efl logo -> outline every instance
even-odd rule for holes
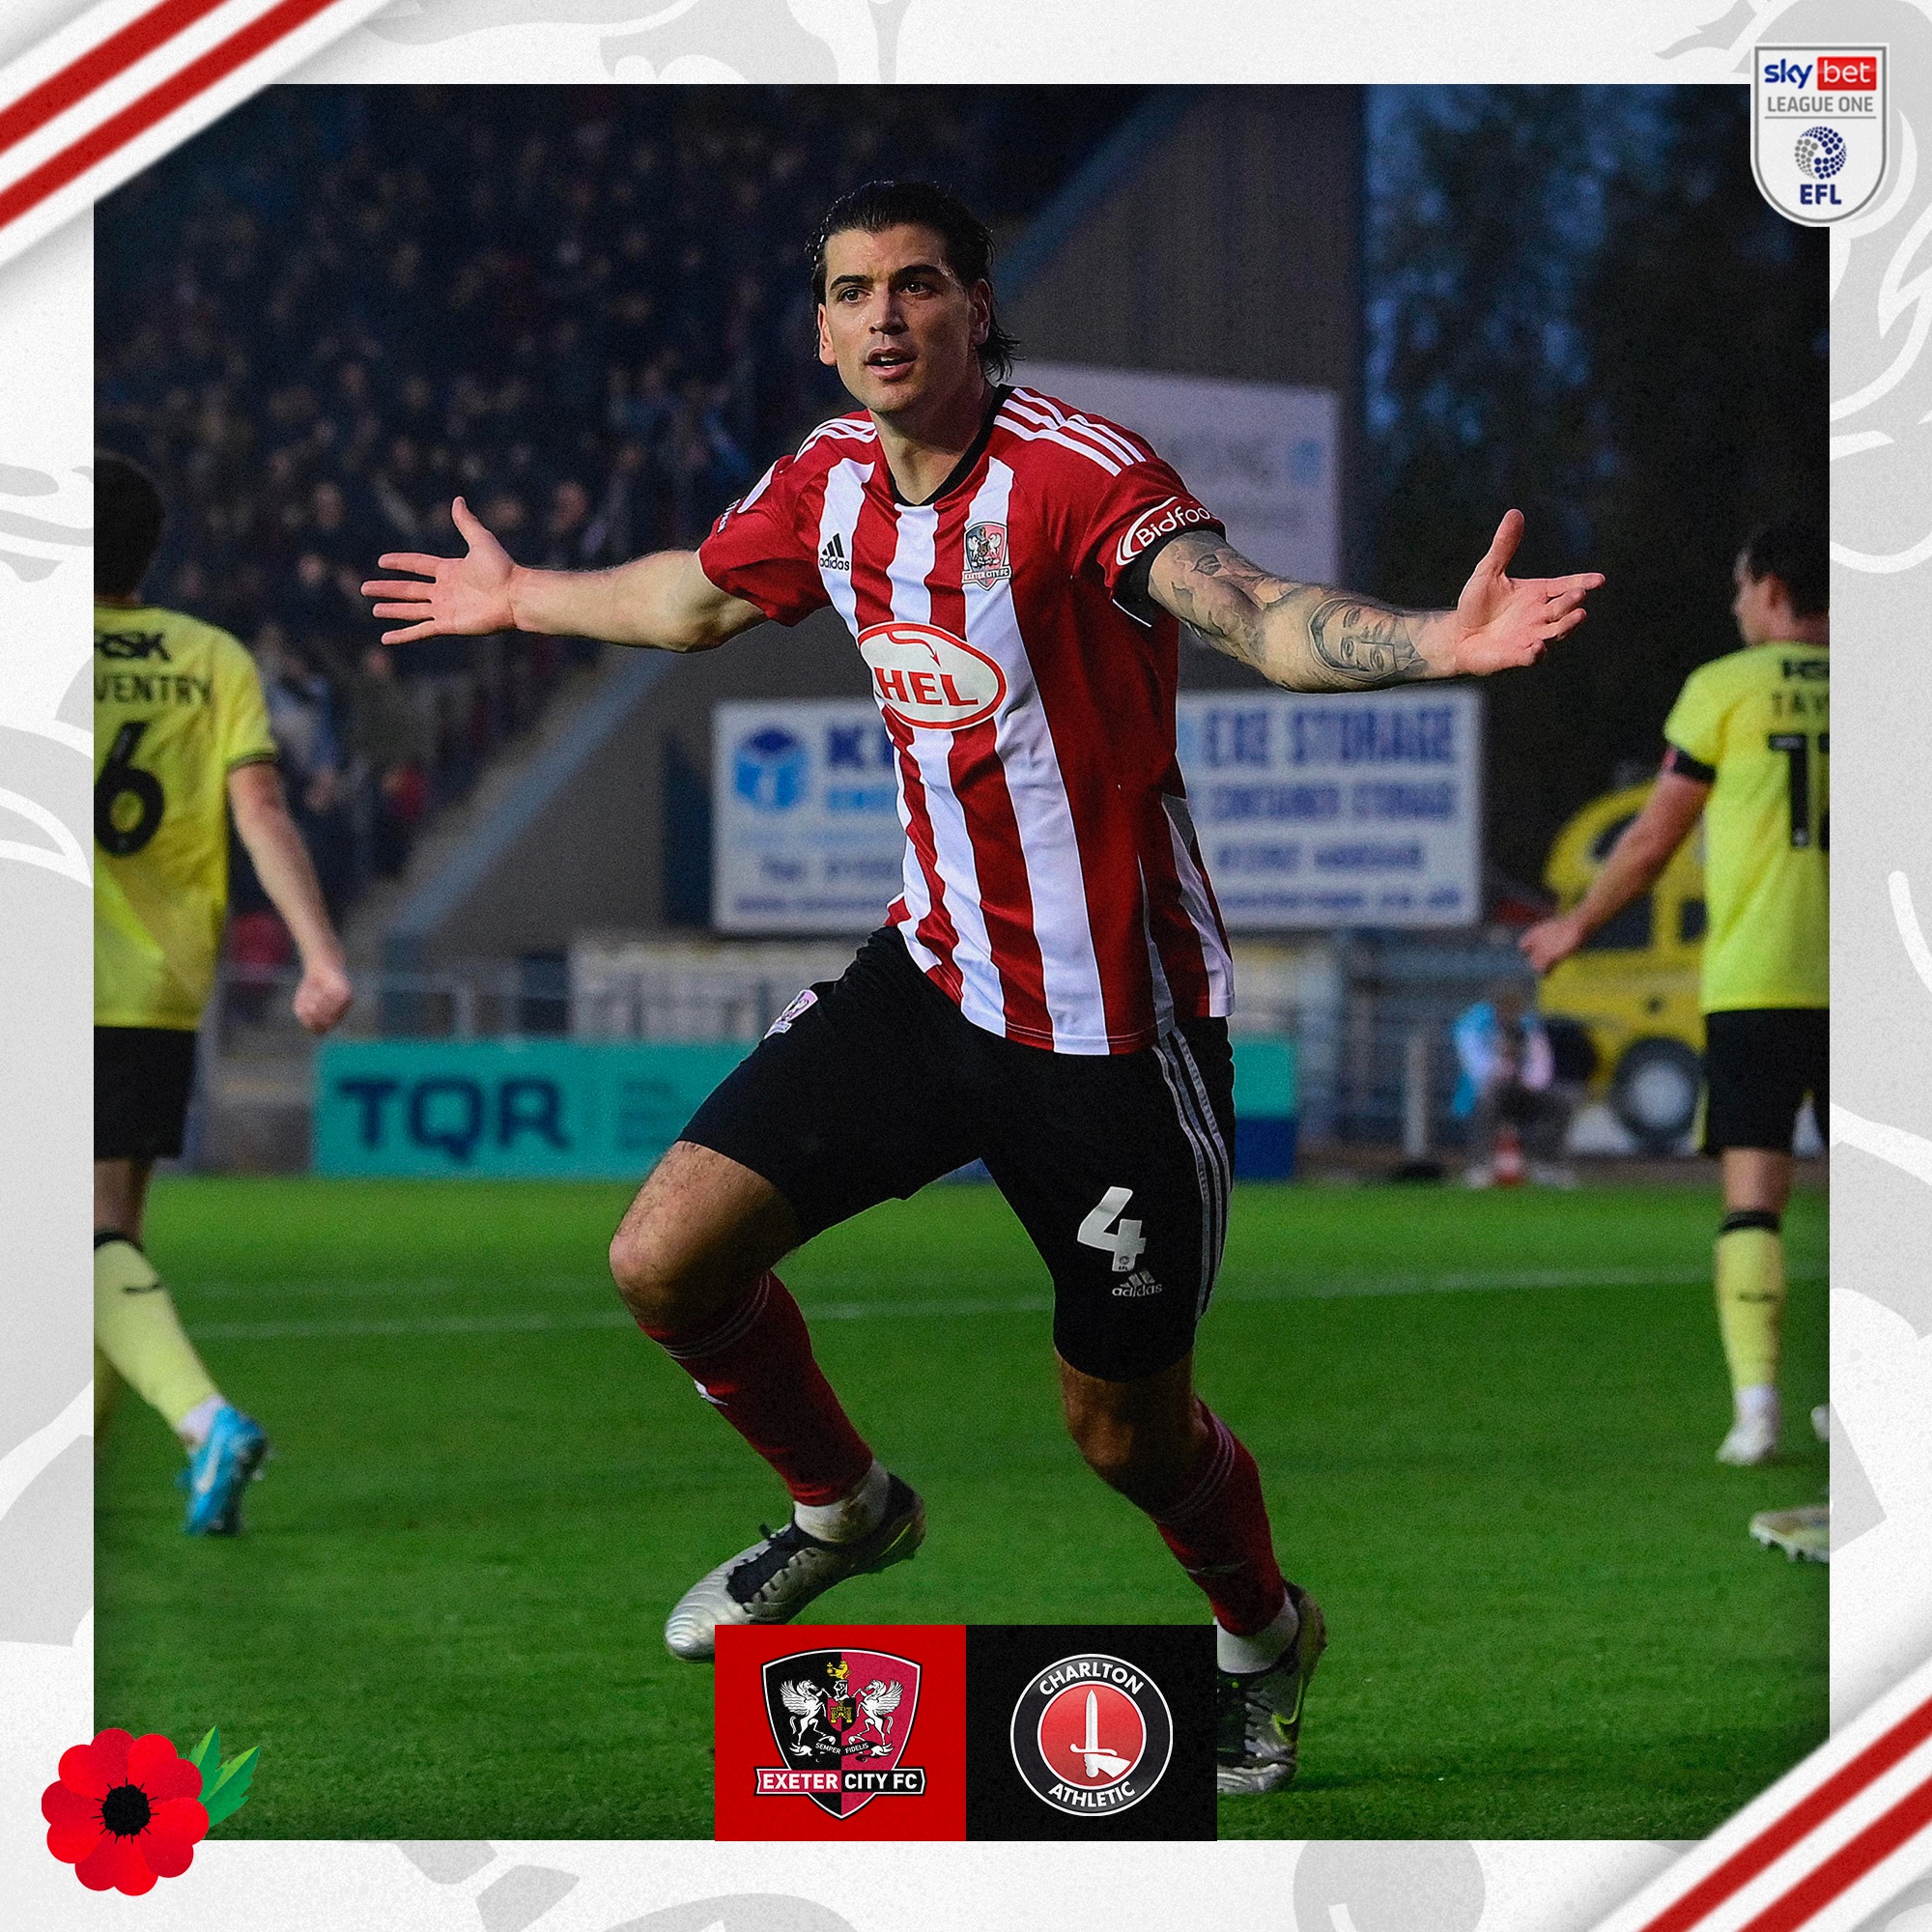
[[[1889,49],[1885,47],[1757,47],[1753,71],[1752,167],[1762,193],[1782,215],[1807,225],[1822,225],[1849,216],[1872,202],[1886,175],[1889,133],[1886,88]]]
[[[872,672],[874,696],[883,712],[912,726],[957,731],[983,722],[996,712],[1007,696],[1007,680],[998,663],[960,639],[932,625],[907,621],[895,621],[870,628],[859,636],[859,651]]]
[[[722,1628],[717,1634],[715,1833],[720,1839],[817,1839],[921,1840],[960,1838],[965,1829],[964,1631],[956,1627],[819,1627],[809,1632],[755,1626]]]
[[[1112,1655],[1091,1653],[1061,1658],[1030,1679],[1014,1707],[1009,1727],[1013,1761],[1024,1782],[1044,1804],[1072,1816],[1102,1816],[1129,1809],[1155,1790],[1173,1754],[1174,1727],[1166,1698],[1149,1673]]]
[[[1140,516],[1118,542],[1116,563],[1122,568],[1140,552],[1160,537],[1193,526],[1216,521],[1211,512],[1201,505],[1171,497]]]

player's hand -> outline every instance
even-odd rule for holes
[[[340,964],[333,961],[304,962],[303,974],[293,1000],[292,1009],[297,1019],[308,1033],[320,1036],[327,1033],[339,1022],[353,1002],[353,988],[347,973]]]
[[[1525,930],[1519,941],[1519,949],[1540,975],[1548,973],[1553,967],[1578,951],[1589,935],[1575,911],[1539,922]]]
[[[430,581],[372,580],[361,584],[362,594],[378,601],[372,605],[375,617],[400,621],[403,627],[383,633],[382,643],[398,644],[439,635],[483,635],[516,628],[510,594],[514,563],[501,545],[458,496],[451,505],[452,520],[468,547],[465,556],[448,558],[411,553],[384,554],[378,559],[381,569],[412,572]]]
[[[1548,580],[1514,580],[1506,575],[1506,566],[1520,543],[1524,525],[1522,513],[1513,508],[1504,515],[1490,549],[1465,584],[1450,620],[1457,674],[1483,674],[1535,664],[1548,642],[1567,634],[1584,619],[1584,595],[1605,582],[1602,573],[1584,573]]]

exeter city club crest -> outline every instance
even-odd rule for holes
[[[1007,524],[991,522],[978,522],[969,526],[964,532],[962,573],[963,580],[985,589],[1011,577]]]
[[[761,1666],[766,1713],[783,1764],[755,1769],[758,1796],[806,1796],[836,1819],[851,1816],[877,1796],[919,1795],[925,1789],[925,1771],[901,1764],[917,1707],[921,1665],[889,1654],[851,1649],[796,1652]]]

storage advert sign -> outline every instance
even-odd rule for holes
[[[1179,700],[1179,753],[1199,843],[1230,931],[1335,926],[1409,927],[1469,925],[1481,915],[1481,698],[1474,690],[1411,687],[1361,695],[1196,696]]]
[[[1179,752],[1200,845],[1231,931],[1344,926],[1415,927],[1467,925],[1481,917],[1481,698],[1475,691],[1430,686],[1358,695],[1196,694],[1178,700]],[[714,712],[714,924],[731,933],[865,932],[877,925],[899,890],[905,842],[897,812],[892,746],[876,710],[862,699],[723,704]]]

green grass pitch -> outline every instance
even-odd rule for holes
[[[708,1837],[711,1676],[664,1653],[661,1621],[679,1591],[785,1507],[778,1485],[616,1308],[603,1251],[629,1190],[597,1185],[173,1180],[156,1190],[149,1244],[225,1390],[265,1420],[276,1446],[238,1541],[193,1542],[179,1534],[178,1453],[158,1419],[124,1394],[99,1457],[97,1607],[98,1721],[263,1749],[254,1797],[223,1831],[261,1837]],[[1728,1405],[1706,1272],[1717,1209],[1711,1186],[1542,1194],[1257,1185],[1237,1189],[1227,1265],[1198,1349],[1202,1387],[1258,1456],[1285,1564],[1324,1603],[1333,1641],[1308,1703],[1301,1779],[1288,1792],[1221,1805],[1225,1836],[1694,1838],[1821,1742],[1826,1728],[1826,1572],[1762,1553],[1745,1535],[1751,1511],[1817,1499],[1826,1463],[1804,1419],[1825,1391],[1825,1202],[1801,1196],[1787,1220],[1794,1287],[1787,1320],[1788,1461],[1762,1471],[1715,1464]],[[878,1210],[815,1241],[784,1269],[860,1428],[926,1495],[931,1534],[917,1561],[847,1585],[815,1606],[826,1622],[1194,1622],[1204,1607],[1141,1516],[1086,1473],[1058,1424],[1042,1267],[993,1189],[952,1185]]]

